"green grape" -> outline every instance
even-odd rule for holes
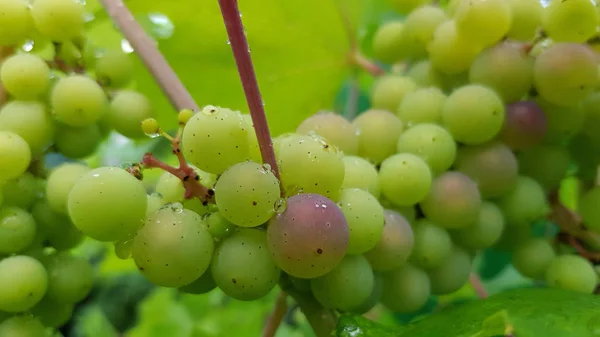
[[[30,172],[26,172],[16,179],[6,181],[1,189],[4,196],[4,206],[15,206],[24,209],[30,209],[33,204],[43,195],[44,181],[40,178],[35,177]]]
[[[600,134],[596,131],[600,129],[600,91],[596,91],[586,97],[582,103],[582,107],[585,112],[585,121],[581,131],[582,134],[590,138],[596,144],[600,144]]]
[[[204,294],[209,292],[217,287],[217,286],[213,278],[209,267],[198,279],[189,284],[179,288],[180,292],[191,294]]]
[[[375,247],[381,238],[385,221],[383,208],[376,198],[364,190],[353,188],[342,189],[338,204],[348,222],[349,234],[349,241],[347,251],[348,254],[361,254]]]
[[[143,132],[148,136],[152,138],[158,137],[161,130],[157,120],[153,118],[147,118],[140,123],[140,126]]]
[[[469,145],[481,144],[490,140],[496,136],[502,129],[505,117],[505,111],[503,102],[497,94],[489,88],[479,85],[466,85],[453,92],[447,99],[442,110],[442,123],[450,132],[457,142],[463,143]]]
[[[207,106],[189,120],[184,129],[182,139],[186,158],[203,171],[216,174],[224,172],[229,166],[249,159],[249,139],[248,134],[249,126],[239,112],[224,108],[212,106]]]
[[[494,141],[484,144],[472,146],[464,146],[459,150],[455,164],[455,169],[460,172],[470,177],[477,185],[482,197],[487,198],[495,198],[507,193],[514,188],[517,180],[519,167],[517,159],[511,149],[502,143],[497,141]]]
[[[48,287],[46,295],[50,300],[60,303],[73,304],[81,301],[88,295],[92,288],[93,284],[94,271],[88,261],[81,257],[75,256],[65,252],[61,252],[50,256],[45,264],[48,272]]]
[[[402,45],[402,33],[404,25],[401,21],[389,21],[379,26],[373,37],[372,46],[374,56],[379,60],[386,63],[394,63],[400,60],[403,54]]]
[[[24,210],[16,207],[6,207],[0,208],[0,253],[17,253],[27,248],[34,240],[36,233],[36,223],[31,214]]]
[[[217,211],[217,208],[215,204],[211,204],[211,203],[206,204],[201,200],[197,198],[193,198],[189,199],[186,199],[182,204],[183,208],[190,210],[201,216],[208,214],[212,212]]]
[[[511,8],[505,0],[462,0],[458,6],[454,17],[458,34],[474,44],[482,46],[491,46],[503,38],[508,33],[512,23]]]
[[[383,289],[381,297],[381,302],[389,309],[394,312],[403,313],[411,313],[417,311],[425,305],[431,293],[430,280],[426,273],[420,269],[415,267],[410,264],[406,264],[399,269],[383,275]]]
[[[85,127],[73,127],[63,124],[58,124],[55,135],[55,146],[57,150],[65,156],[72,159],[81,159],[92,155],[98,147],[103,137],[97,124],[93,124]]]
[[[408,259],[412,251],[414,244],[414,237],[412,228],[406,218],[396,211],[390,210],[384,210],[385,222],[381,239],[376,246],[364,254],[374,271],[388,271],[400,268]]]
[[[580,198],[578,204],[578,210],[586,226],[590,229],[596,232],[600,232],[600,207],[598,206],[600,203],[600,187],[594,187],[588,191],[583,194]]]
[[[299,193],[316,193],[333,199],[337,198],[339,191],[344,179],[344,170],[343,154],[335,147],[330,145],[325,139],[312,135],[299,135],[297,136],[291,136],[281,140],[279,144],[279,150],[277,154],[279,168],[281,172],[281,178],[287,197]]]
[[[479,53],[481,49],[477,44],[474,44],[465,39],[458,32],[454,20],[449,20],[438,25],[434,33],[433,38],[427,47],[431,64],[436,69],[447,74],[457,74],[468,70],[471,64]]]
[[[392,113],[388,111],[382,110],[371,109],[358,116],[353,122],[359,132],[358,137],[359,142],[358,155],[376,164],[383,162],[388,157],[395,153],[397,141],[404,128],[402,121]]]
[[[417,155],[429,165],[433,174],[438,174],[443,172],[451,167],[456,157],[457,147],[452,137],[448,131],[442,127],[435,124],[419,124],[407,130],[400,135],[397,144],[397,151],[400,153],[411,153]]]
[[[38,156],[50,146],[54,138],[55,130],[55,126],[52,117],[47,111],[44,105],[38,102],[14,101],[10,101],[4,105],[0,110],[0,130],[10,131],[15,133],[22,137],[28,144],[33,155]]]
[[[543,143],[550,144],[561,145],[565,142],[575,137],[583,128],[586,121],[586,111],[581,103],[578,103],[572,106],[559,106],[548,102],[538,97],[535,101],[545,114],[547,122],[547,129],[543,139]]]
[[[43,325],[47,327],[58,328],[64,326],[70,320],[74,310],[74,304],[56,302],[46,297],[44,297],[36,306],[31,309],[31,314],[38,318]]]
[[[211,266],[211,270],[215,283],[225,294],[235,299],[243,301],[252,301],[266,296],[278,283],[281,272],[271,257],[268,247],[266,232],[252,228],[242,228],[223,240],[215,251]]]
[[[108,105],[108,100],[102,88],[95,81],[88,77],[83,75],[69,75],[69,76],[59,79],[52,89],[50,101],[54,113],[58,120],[72,127],[82,127],[91,125],[99,120],[106,112]]]
[[[394,75],[383,75],[378,78],[372,86],[371,99],[372,108],[386,110],[390,112],[395,112],[405,95],[417,89],[416,83],[409,77]],[[359,133],[359,155],[361,146],[360,141],[361,136]],[[363,114],[356,119],[358,119],[365,115]],[[360,132],[360,126],[355,124],[359,129]]]
[[[398,13],[402,14],[406,14],[409,13],[420,6],[425,5],[432,2],[430,1],[432,0],[388,0],[393,9],[395,9]]]
[[[215,186],[215,197],[217,206],[224,217],[231,222],[239,226],[246,227],[256,227],[268,221],[275,214],[275,204],[280,196],[280,191],[279,182],[271,170],[255,162],[248,161],[236,164],[229,168],[219,177]]]
[[[200,216],[194,212],[181,208],[181,205],[175,204],[170,207],[164,207],[149,217],[134,239],[132,254],[140,272],[149,280],[156,285],[167,287],[179,287],[189,284],[200,277],[209,267],[214,250],[214,243],[213,238],[209,233]]]
[[[55,53],[55,57],[59,59],[64,62],[66,66],[79,66],[81,65],[80,61],[82,57],[82,53],[81,52],[80,47],[75,45],[75,41],[64,41],[59,44],[54,44]]]
[[[534,238],[523,243],[517,246],[512,255],[512,263],[516,269],[522,275],[534,279],[543,279],[549,266],[556,256],[556,254],[551,244],[548,239]]]
[[[117,241],[136,230],[141,226],[146,213],[147,203],[146,193],[143,184],[123,169],[112,167],[102,167],[90,171],[81,177],[72,188],[68,198],[68,213],[73,222],[84,234],[100,241]]]
[[[344,156],[344,163],[345,169],[344,180],[341,188],[357,188],[365,190],[372,194],[374,197],[379,198],[380,194],[380,188],[378,171],[373,164],[363,158],[354,156]]]
[[[38,319],[32,316],[26,315],[20,315],[9,318],[0,324],[0,336],[7,337],[42,337],[47,336],[46,328]]]
[[[146,217],[147,217],[156,212],[165,204],[166,204],[163,200],[161,195],[157,193],[152,193],[147,196],[147,208]]]
[[[11,313],[22,312],[30,309],[36,305],[43,297],[47,290],[48,284],[48,274],[41,263],[32,257],[17,255],[0,260],[0,310]]]
[[[115,255],[119,258],[123,260],[127,260],[131,258],[132,256],[133,246],[135,235],[134,233],[130,234],[126,237],[114,243],[114,249]]]
[[[374,284],[370,296],[359,305],[349,310],[351,312],[357,314],[365,314],[371,310],[380,302],[383,290],[383,277],[379,273],[374,273]]]
[[[482,52],[475,60],[471,66],[469,72],[469,79],[471,83],[481,84],[495,90],[505,102],[511,103],[519,100],[528,93],[532,86],[533,78],[533,58],[527,54],[522,45],[509,42],[505,42],[497,45]]]
[[[548,190],[552,189],[559,186],[561,182],[566,176],[571,163],[570,155],[567,149],[559,146],[550,146],[542,145],[523,151],[518,154],[519,166],[519,170],[522,175],[528,176],[536,180],[541,185]]]
[[[420,203],[421,209],[426,217],[438,225],[450,229],[460,229],[468,227],[472,225],[477,221],[482,203],[480,193],[475,182],[467,176],[459,172],[450,171],[438,176],[432,183],[431,189],[428,196]]]
[[[430,123],[437,123],[441,122],[441,113],[442,107],[446,99],[446,95],[439,89],[434,87],[428,87],[426,88],[422,88],[410,93],[406,94],[403,100],[400,104],[396,114],[401,121],[409,128],[419,124]]]
[[[165,171],[160,177],[156,183],[155,190],[161,197],[163,204],[174,203],[179,202],[183,202],[184,199],[185,189],[181,180],[177,177],[170,173]]]
[[[520,101],[506,106],[506,115],[504,127],[500,134],[500,139],[514,151],[523,150],[527,149],[539,144],[543,139],[546,133],[548,125],[546,116],[539,106],[535,103],[531,101]]]
[[[514,40],[529,42],[534,38],[538,28],[541,24],[541,20],[543,7],[539,0],[506,0],[511,12],[512,19],[511,26],[507,34],[508,37]]]
[[[234,224],[228,221],[220,212],[208,213],[204,219],[204,221],[207,227],[208,231],[215,239],[219,240],[223,239],[233,233],[236,227]]]
[[[301,123],[295,131],[299,134],[309,134],[312,132],[326,139],[329,143],[334,145],[346,155],[355,155],[358,151],[358,132],[357,128],[343,117],[342,116],[332,112],[320,112],[308,118]]]
[[[262,155],[260,149],[260,145],[259,145],[251,115],[247,114],[242,115],[248,126],[248,130],[247,135],[248,135],[249,153],[250,159],[255,162],[259,163],[263,163],[262,159]]]
[[[0,45],[7,46],[16,45],[25,41],[31,34],[33,30],[33,22],[28,6],[28,1],[24,0],[0,0]]]
[[[26,141],[20,136],[15,133],[8,131],[0,131],[0,152],[2,155],[0,158],[0,181],[15,179],[24,173],[27,169],[31,160],[31,151]]]
[[[475,250],[489,248],[499,241],[505,229],[505,220],[501,210],[493,203],[484,201],[482,202],[479,214],[478,219],[473,225],[453,232],[452,235],[453,240],[458,244],[468,249]]]
[[[97,80],[104,86],[115,88],[120,88],[126,86],[131,80],[133,76],[133,63],[130,55],[126,54],[120,50],[111,50],[99,57],[95,64],[95,72]]]
[[[547,283],[549,287],[591,294],[594,292],[597,284],[597,277],[594,268],[591,263],[581,256],[575,255],[563,255],[555,257],[546,270],[545,277]]]
[[[430,281],[432,294],[437,295],[444,295],[453,293],[457,291],[468,282],[472,267],[472,263],[470,255],[464,250],[455,246],[450,254],[442,264],[434,268],[427,271]]]
[[[508,252],[513,252],[520,245],[532,239],[532,231],[530,226],[526,226],[512,225],[507,221],[505,228],[499,240],[494,244],[493,248],[501,251]]]
[[[320,304],[327,308],[342,310],[350,310],[364,303],[370,296],[375,285],[375,281],[373,271],[366,258],[360,255],[347,255],[338,266],[325,275],[312,279],[310,282],[311,289],[315,297]]]
[[[76,1],[70,0],[35,0],[31,8],[31,14],[34,20],[37,30],[45,36],[54,41],[69,41],[79,36],[84,30],[84,8],[82,4]]]
[[[433,68],[431,62],[428,60],[423,60],[412,65],[408,70],[406,75],[412,79],[419,87],[442,87],[442,81],[441,74],[437,70]],[[403,102],[408,99],[409,94],[404,96]],[[403,105],[401,101],[400,106]]]
[[[419,60],[427,57],[427,46],[433,38],[434,32],[438,26],[448,19],[443,10],[437,7],[427,5],[417,8],[407,16],[404,22],[404,26],[401,32],[400,46],[404,49],[401,50],[408,60]]]
[[[58,213],[52,209],[50,205],[46,200],[42,200],[34,205],[31,212],[37,226],[37,233],[43,235],[45,241],[57,250],[59,251],[72,249],[81,243],[84,238],[83,234],[80,230],[76,228],[66,214]]]
[[[143,138],[145,135],[140,126],[141,122],[146,119],[155,116],[151,102],[142,94],[136,91],[130,90],[121,90],[115,94],[111,101],[105,117],[107,121],[116,131],[125,136],[132,139],[136,139]]]
[[[267,238],[271,254],[276,264],[289,275],[300,278],[312,278],[322,276],[329,272],[341,262],[347,251],[349,239],[349,225],[341,209],[332,201],[322,196],[315,194],[298,194],[287,199],[285,210],[269,221],[267,232]]]
[[[451,252],[453,247],[450,234],[443,228],[434,224],[430,221],[426,219],[421,219],[416,222],[413,228],[414,242],[413,248],[410,257],[411,262],[425,269],[429,269],[437,267],[444,263],[446,259]]]
[[[541,185],[531,178],[523,176],[518,176],[516,186],[506,194],[497,199],[497,204],[504,213],[507,224],[514,226],[527,226],[536,220],[546,215],[550,209],[546,198],[546,194]]]
[[[571,42],[578,42],[582,43],[593,37],[597,34],[597,27],[600,23],[600,17],[594,2],[587,0],[572,0],[568,1],[554,0],[550,0],[548,6],[542,10],[541,25],[548,37],[558,42],[566,41]]]
[[[406,153],[401,154],[396,154],[386,159],[381,165],[379,172],[379,179],[383,196],[396,206],[411,206],[423,200],[427,195],[431,186],[432,180],[432,174],[430,168],[424,160],[414,154]]]
[[[4,87],[7,91],[18,99],[34,99],[45,93],[49,85],[50,73],[50,69],[44,60],[38,56],[30,54],[17,54],[5,59],[0,68],[0,79]]]
[[[581,101],[595,89],[599,82],[598,68],[595,54],[588,46],[574,43],[556,43],[551,46],[540,54],[536,59],[534,66],[533,78],[535,87],[543,99],[551,103],[561,106],[571,106]],[[578,0],[572,0],[568,3],[574,2],[578,2]]]
[[[77,163],[63,163],[52,170],[48,176],[46,186],[45,194],[49,204],[55,212],[67,214],[67,205],[69,194],[78,179],[90,171],[89,167],[85,165]]]

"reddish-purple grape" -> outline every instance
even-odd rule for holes
[[[521,150],[533,147],[541,142],[547,130],[547,118],[543,111],[536,103],[529,101],[520,101],[506,106],[506,117],[504,127],[500,135],[500,139],[513,150]]]

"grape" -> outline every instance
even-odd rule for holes
[[[547,121],[546,116],[539,106],[534,101],[520,101],[506,106],[506,115],[504,127],[500,134],[500,139],[513,150],[522,150],[530,148],[540,143],[546,134],[547,128]]]
[[[51,327],[56,328],[64,326],[70,320],[74,310],[74,305],[72,304],[55,302],[45,297],[34,307],[31,309],[31,313],[36,317],[47,327]]]
[[[44,60],[38,56],[30,54],[17,54],[5,59],[0,68],[0,79],[5,89],[14,96],[19,99],[34,99],[45,93],[49,85],[50,73],[50,69]]]
[[[406,264],[399,269],[383,275],[383,289],[381,298],[381,302],[392,311],[400,313],[409,313],[417,311],[425,305],[431,293],[430,282],[429,278],[425,272],[409,264]]]
[[[279,280],[281,271],[274,262],[268,249],[267,236],[264,231],[252,228],[242,228],[222,241],[215,251],[211,267],[211,271],[215,282],[225,294],[235,299],[243,301],[252,301],[266,296],[276,285]]]
[[[423,87],[434,87],[436,86],[441,87],[442,83],[442,75],[435,70],[429,60],[424,60],[417,63],[410,67],[406,75],[411,78],[418,86]],[[404,101],[408,99],[409,96],[408,93],[400,104],[399,110],[402,105]],[[410,123],[410,118],[408,121],[403,119],[399,115],[404,122]]]
[[[348,254],[361,254],[375,247],[381,238],[385,221],[383,209],[378,200],[369,193],[360,189],[347,188],[342,190],[338,203],[347,221],[349,230],[349,241],[347,251]]]
[[[97,124],[93,124],[85,127],[73,127],[63,124],[59,124],[56,131],[55,140],[55,147],[65,156],[74,159],[80,159],[92,155],[96,150],[99,144],[102,139],[102,135]]]
[[[546,270],[545,277],[548,286],[552,288],[556,288],[585,293],[592,294],[596,288],[597,278],[594,268],[591,263],[581,256],[573,255],[564,255],[554,258]]]
[[[518,156],[519,164],[519,168],[522,175],[528,176],[536,180],[541,185],[548,190],[558,187],[563,179],[566,175],[571,163],[571,159],[567,149],[559,146],[551,146],[541,145],[521,152]]]
[[[164,172],[160,177],[155,187],[155,191],[161,196],[163,203],[167,203],[184,202],[185,198],[185,188],[181,179],[168,172]],[[199,182],[203,185],[212,188],[216,181],[216,176],[198,169],[194,168],[195,173],[199,176]]]
[[[431,6],[422,6],[411,12],[406,18],[404,22],[404,26],[401,32],[401,41],[402,53],[410,60],[417,60],[427,58],[427,46],[432,39],[435,31],[438,26],[448,19],[443,10],[437,7]]]
[[[223,239],[231,234],[235,230],[236,226],[230,222],[223,216],[221,212],[208,213],[204,219],[208,231],[214,238],[218,240]]]
[[[431,0],[390,0],[390,3],[393,9],[395,9],[398,13],[403,14],[409,13],[418,7],[426,4],[431,3]]]
[[[378,171],[376,169],[370,162],[362,158],[354,156],[344,156],[345,173],[342,188],[359,188],[367,191],[377,198],[380,196],[380,188]]]
[[[548,37],[558,42],[564,41],[573,42],[584,42],[596,35],[597,31],[597,27],[600,22],[599,14],[594,3],[588,0],[571,0],[569,1],[551,0],[548,5],[542,12],[541,25]]]
[[[92,79],[83,75],[71,75],[58,80],[52,90],[50,100],[55,116],[62,122],[73,127],[82,127],[91,125],[100,119],[104,114],[108,105],[107,98],[102,88]]]
[[[342,310],[351,310],[365,302],[371,295],[375,283],[373,271],[366,258],[360,255],[347,255],[337,267],[325,275],[314,279],[310,280],[311,289],[315,297],[320,304],[327,308]]]
[[[480,85],[466,85],[453,92],[447,99],[442,110],[442,123],[450,132],[456,141],[470,145],[480,144],[488,141],[495,137],[502,128],[505,117],[505,113],[504,106],[500,98],[495,92],[490,89]]]
[[[355,155],[358,150],[358,131],[354,125],[349,122],[342,116],[332,112],[320,112],[308,118],[301,123],[295,131],[299,134],[309,134],[313,132],[324,138],[330,143],[336,146],[347,155]]]
[[[154,116],[153,108],[151,102],[142,94],[136,91],[130,90],[121,90],[115,94],[111,101],[105,117],[108,122],[116,131],[125,136],[132,139],[139,139],[145,136],[140,126],[141,121]]]
[[[17,316],[14,316],[6,320],[0,324],[0,335],[4,337],[38,337],[47,336],[47,333],[43,324],[37,318],[27,315],[21,315]]]
[[[312,278],[321,276],[327,273],[337,266],[342,260],[347,251],[349,239],[349,226],[341,209],[332,201],[322,196],[314,194],[300,194],[288,198],[286,210],[270,220],[267,232],[267,239],[272,256],[276,264],[287,273],[295,277],[304,278]]]
[[[505,221],[504,216],[499,208],[493,203],[484,201],[482,202],[479,214],[478,219],[473,225],[453,232],[452,235],[453,240],[458,244],[466,248],[475,250],[480,249],[484,249],[492,246],[499,241],[505,228]]]
[[[263,163],[260,149],[260,145],[259,145],[251,115],[247,114],[244,114],[243,117],[246,122],[248,126],[248,133],[247,131],[249,146],[249,155],[251,160],[258,163]]]
[[[394,155],[386,159],[381,165],[379,173],[379,178],[383,195],[392,203],[399,206],[411,206],[423,200],[427,195],[431,186],[432,180],[432,174],[430,169],[424,160],[418,156],[408,153]]]
[[[217,211],[217,205],[210,203],[206,203],[197,198],[192,198],[190,199],[186,199],[182,204],[183,208],[190,210],[201,216],[203,216],[212,212]]]
[[[55,130],[54,122],[51,116],[47,111],[43,104],[37,102],[15,101],[10,101],[4,105],[0,111],[0,130],[10,131],[15,133],[22,137],[28,144],[33,155],[37,156],[47,149],[53,141]]]
[[[430,281],[432,294],[441,295],[450,294],[457,291],[468,282],[472,267],[471,258],[467,252],[462,249],[455,246],[451,253],[441,265],[427,271]]]
[[[600,231],[600,207],[598,206],[600,202],[600,187],[594,187],[588,191],[583,194],[580,199],[578,204],[579,208],[578,210],[586,226],[592,230],[597,232]]]
[[[514,188],[517,180],[519,166],[516,158],[512,151],[505,145],[497,141],[493,141],[480,145],[463,147],[459,150],[455,165],[456,170],[470,177],[477,185],[482,197],[487,198],[499,197]]]
[[[381,297],[383,290],[383,279],[381,274],[374,273],[374,283],[372,291],[368,298],[359,305],[349,310],[351,312],[357,314],[364,314],[368,312],[372,309],[378,304],[381,299]]]
[[[75,226],[88,236],[100,241],[118,241],[139,228],[145,216],[147,205],[147,198],[143,184],[123,169],[112,167],[104,167],[90,170],[78,180],[72,188],[68,198],[68,212]]]
[[[469,72],[469,78],[470,82],[484,85],[496,91],[505,102],[511,103],[517,101],[528,93],[532,86],[533,78],[533,58],[527,54],[522,45],[508,42],[504,42],[486,50],[477,57],[471,66]]]
[[[215,186],[215,193],[216,203],[222,215],[231,222],[239,226],[246,227],[253,227],[261,225],[270,219],[275,212],[275,204],[279,197],[280,193],[279,182],[271,170],[255,162],[248,161],[236,164],[227,169],[219,178]]]
[[[507,35],[510,39],[522,41],[529,41],[533,39],[541,23],[542,11],[543,7],[539,0],[506,0],[511,12],[512,20],[510,28]]]
[[[2,155],[0,158],[0,180],[9,180],[17,178],[27,170],[31,160],[31,151],[26,141],[20,136],[12,132],[6,131],[0,131],[0,152]]]
[[[414,237],[412,228],[406,218],[399,213],[392,210],[384,210],[385,222],[381,239],[376,246],[364,254],[374,271],[388,271],[397,269],[403,265],[407,260],[413,248],[414,242]]]
[[[582,103],[582,106],[586,116],[584,124],[582,128],[581,133],[590,138],[596,144],[600,144],[600,136],[597,132],[598,129],[600,129],[600,91],[596,91],[589,95],[588,95]]]
[[[546,239],[536,238],[525,242],[517,246],[512,255],[512,262],[517,271],[524,276],[534,279],[543,279],[547,269],[550,264],[556,256],[553,248],[550,242]]]
[[[6,181],[1,189],[2,193],[4,196],[4,206],[15,206],[24,209],[29,209],[43,193],[44,186],[44,182],[42,179],[34,177],[30,172],[26,172],[16,179]]]
[[[47,179],[46,189],[45,193],[49,204],[55,212],[63,213],[67,214],[67,205],[69,194],[78,179],[90,171],[89,167],[85,165],[77,163],[65,163],[60,165],[51,171]]]
[[[396,111],[404,96],[408,93],[416,90],[417,86],[411,78],[402,76],[394,75],[383,75],[376,80],[372,87],[371,98],[372,108],[386,110],[391,112]],[[359,134],[359,154],[360,152],[360,136]]]
[[[209,267],[214,249],[213,239],[198,214],[182,208],[176,204],[170,207],[164,207],[149,217],[134,239],[132,254],[140,272],[149,280],[156,285],[167,287],[180,287],[191,283],[202,275]]]
[[[544,136],[543,143],[550,144],[558,144],[562,145],[564,142],[569,140],[579,133],[583,128],[586,118],[586,112],[583,108],[583,104],[579,103],[572,106],[559,106],[548,102],[538,97],[536,102],[544,112],[547,122],[547,128],[546,133]]]
[[[503,210],[507,224],[515,226],[526,226],[544,215],[550,210],[544,189],[534,180],[528,177],[522,176],[518,176],[515,188],[506,194],[500,197],[497,201],[498,206]]]
[[[92,289],[94,272],[90,264],[84,258],[75,256],[65,251],[49,256],[46,266],[48,273],[48,288],[46,296],[50,299],[59,303],[72,304],[79,302],[85,298]]]
[[[410,93],[406,94],[399,106],[397,111],[397,115],[406,125],[409,128],[418,124],[427,123],[437,123],[441,122],[441,113],[442,107],[446,99],[446,95],[439,89],[434,87],[428,87],[426,88],[422,88]]]
[[[468,41],[458,34],[454,20],[449,20],[438,25],[434,33],[433,38],[427,47],[431,64],[436,69],[447,74],[457,74],[462,72],[468,70],[471,64],[479,53],[481,49],[479,46]]]
[[[593,91],[598,83],[598,68],[595,56],[593,52],[590,48],[584,45],[573,43],[556,43],[541,53],[537,58],[534,65],[534,84],[541,97],[551,103],[561,106],[569,106],[579,102]],[[579,2],[576,0],[571,0],[571,2]]]
[[[42,264],[32,257],[17,255],[0,260],[0,310],[11,313],[22,312],[28,310],[36,305],[43,297],[46,292],[48,285],[48,275]]]
[[[281,140],[277,154],[279,167],[281,172],[281,180],[288,196],[300,193],[316,193],[331,198],[336,199],[343,181],[345,169],[344,170],[343,154],[323,139],[316,136],[302,135],[298,136],[292,136]]]
[[[69,41],[79,36],[84,30],[84,8],[82,4],[73,0],[36,0],[31,7],[31,14],[34,20],[37,30],[45,36],[54,41]]]
[[[467,176],[458,172],[446,172],[435,179],[432,183],[431,189],[428,196],[420,203],[421,209],[426,217],[438,225],[450,229],[459,229],[468,227],[472,225],[477,221],[481,205],[481,196],[476,183]]]
[[[400,153],[411,153],[417,155],[429,165],[433,174],[438,174],[443,172],[450,168],[456,157],[457,146],[449,132],[445,129],[435,124],[419,124],[407,130],[400,135],[397,144],[397,151]]]
[[[190,294],[203,294],[207,293],[216,288],[216,284],[213,278],[209,267],[198,279],[189,284],[179,288],[179,291]]]
[[[45,241],[46,241],[53,247],[58,250],[68,250],[77,246],[84,238],[83,233],[76,228],[66,214],[63,214],[55,212],[47,201],[43,200],[35,204],[32,209],[32,214],[37,226],[37,233],[43,235]]]
[[[184,129],[182,137],[184,153],[187,159],[200,169],[209,173],[220,174],[233,164],[247,160],[249,156],[249,143],[248,138],[249,126],[238,111],[212,106],[207,106],[189,120]]]
[[[23,43],[32,32],[33,28],[33,24],[30,12],[28,6],[28,1],[24,0],[0,0],[0,45],[8,46]]]
[[[388,111],[371,109],[358,116],[353,122],[359,131],[358,137],[359,143],[358,154],[362,157],[369,160],[377,165],[396,152],[396,144],[399,137],[403,130],[403,123],[392,113]]]
[[[466,39],[476,45],[487,46],[493,45],[508,33],[512,23],[511,10],[509,4],[504,0],[462,0],[458,6],[454,17],[458,33]]]
[[[133,63],[130,55],[124,53],[120,50],[111,50],[97,59],[95,66],[96,79],[104,86],[115,88],[120,88],[126,86],[131,80],[133,76]]]
[[[28,247],[33,241],[36,234],[36,224],[34,218],[25,210],[15,207],[4,207],[0,209],[0,253],[16,253],[21,251]]]
[[[422,219],[417,221],[413,228],[414,234],[414,245],[410,258],[411,262],[416,264],[426,269],[434,268],[440,266],[445,260],[452,250],[452,243],[450,235],[445,229],[432,223],[432,222],[426,219]]]
[[[382,24],[374,34],[372,43],[373,53],[376,58],[381,61],[387,63],[393,63],[400,60],[403,54],[402,37],[402,33],[404,25],[402,22],[396,21],[391,21]]]
[[[511,225],[511,223],[507,222],[505,228],[500,239],[495,243],[494,248],[505,252],[511,252],[511,253],[521,245],[532,239],[532,231],[530,226],[515,225]]]

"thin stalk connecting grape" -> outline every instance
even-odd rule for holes
[[[287,298],[288,294],[284,291],[281,291],[277,296],[273,310],[269,316],[267,322],[263,331],[262,337],[274,337],[279,326],[283,320],[288,309],[287,302]]]

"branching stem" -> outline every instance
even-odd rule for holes
[[[377,77],[385,74],[385,70],[368,58],[361,54],[357,51],[352,51],[349,55],[349,59],[350,63],[367,72],[373,76]]]
[[[469,277],[469,282],[473,288],[478,297],[482,299],[486,299],[488,297],[488,293],[485,288],[479,276],[475,273],[471,273]]]

